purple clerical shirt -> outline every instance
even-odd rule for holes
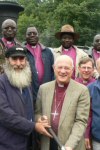
[[[75,79],[75,73],[76,59],[76,51],[74,47],[70,47],[69,49],[64,49],[63,47],[62,53],[63,55],[67,55],[71,57],[73,59],[74,65],[74,70],[72,76],[73,79]]]
[[[38,75],[39,82],[41,85],[44,74],[44,67],[42,59],[41,52],[42,50],[40,45],[38,44],[34,47],[28,44],[27,43],[26,47],[30,52],[33,56],[35,60],[35,64]]]
[[[100,51],[98,51],[94,49],[93,50],[93,58],[96,63],[96,61],[99,57],[100,59]]]
[[[52,128],[57,135],[58,131],[58,128],[60,116],[63,104],[66,92],[68,85],[68,84],[63,87],[58,86],[57,82],[56,84],[55,91],[52,105],[51,114],[51,124]]]

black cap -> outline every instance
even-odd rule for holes
[[[15,46],[14,46],[10,48],[5,52],[5,57],[7,58],[11,57],[22,56],[26,57],[26,48]]]

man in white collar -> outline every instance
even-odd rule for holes
[[[36,98],[39,86],[42,84],[53,80],[54,78],[53,66],[54,60],[53,55],[50,49],[46,47],[39,42],[39,34],[36,28],[37,27],[31,26],[33,27],[28,27],[26,33],[26,43],[25,47],[26,47],[28,51],[27,52],[28,59],[31,67],[32,73],[32,80],[33,92],[34,100],[36,100]]]
[[[56,33],[55,36],[59,41],[60,39],[61,45],[59,48],[54,48],[52,51],[54,55],[55,59],[59,56],[64,54],[70,56],[73,60],[74,64],[74,68],[73,72],[72,77],[74,80],[77,76],[78,78],[78,63],[80,59],[84,57],[88,57],[88,55],[83,51],[79,49],[75,46],[74,47],[74,42],[79,39],[79,34],[75,32],[73,27],[71,25],[67,24],[63,26],[62,25],[61,31]]]
[[[36,107],[35,111],[36,119],[38,122],[42,122],[41,116],[45,121],[49,122],[56,135],[57,135],[60,141],[65,148],[65,150],[85,150],[84,135],[85,129],[86,129],[89,112],[90,100],[88,89],[83,85],[71,79],[71,76],[73,72],[74,68],[73,59],[66,55],[61,55],[55,60],[54,67],[54,71],[56,79],[55,81],[52,81],[48,83],[41,85],[39,90],[36,102]],[[41,150],[57,150],[59,149],[54,139],[50,139],[49,137],[41,136]]]
[[[1,57],[0,62],[1,66],[0,67],[0,71],[2,74],[3,70],[3,64],[5,59],[4,58],[5,51],[9,49],[11,47],[16,45],[21,46],[21,43],[15,38],[17,31],[17,25],[15,21],[11,19],[6,19],[2,24],[2,38],[0,38],[0,59]]]

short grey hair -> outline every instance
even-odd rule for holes
[[[54,67],[55,66],[57,65],[59,61],[65,60],[69,60],[71,62],[72,66],[73,69],[74,67],[73,59],[69,56],[65,55],[61,55],[57,57],[54,63]]]

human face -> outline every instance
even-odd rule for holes
[[[96,35],[94,39],[94,41],[93,45],[96,50],[100,51],[100,35]]]
[[[26,39],[27,43],[33,46],[35,46],[38,42],[39,39],[38,34],[35,28],[33,27],[31,27],[27,29],[26,35]]]
[[[13,21],[7,21],[3,24],[2,28],[2,32],[4,36],[8,41],[12,41],[16,35],[17,29],[16,23]]]
[[[92,62],[90,61],[84,64],[82,64],[79,66],[79,70],[81,77],[85,80],[89,80],[93,74],[94,69],[92,65]]]
[[[10,64],[13,68],[15,70],[19,72],[20,71],[24,69],[26,65],[26,57],[22,56],[18,56],[14,57],[9,57],[8,60]]]
[[[62,46],[67,49],[71,47],[72,46],[74,42],[74,38],[73,35],[69,34],[65,34],[67,33],[63,34],[62,33],[61,40]]]
[[[64,84],[68,83],[72,75],[73,71],[73,69],[72,62],[68,60],[61,60],[54,66],[54,70],[56,78],[58,84]]]

